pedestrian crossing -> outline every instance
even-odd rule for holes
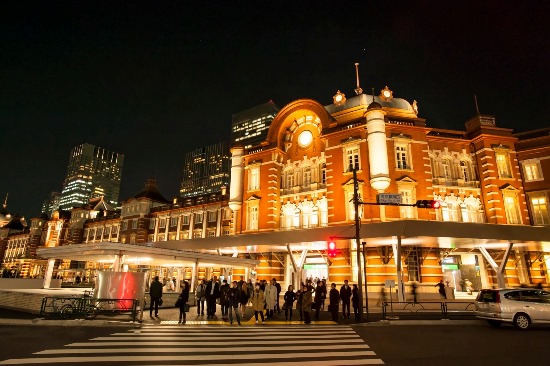
[[[107,336],[96,337],[84,342],[70,343],[62,348],[50,349],[34,353],[32,357],[0,361],[0,365],[62,364],[127,365],[135,364],[176,365],[199,365],[224,366],[233,365],[254,366],[258,365],[279,366],[300,366],[307,362],[319,362],[323,365],[374,365],[385,364],[350,326],[298,326],[266,327],[232,326],[234,327],[206,326],[199,327],[186,325],[168,326],[147,326],[137,329],[130,329],[113,333]]]

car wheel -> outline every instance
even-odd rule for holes
[[[525,330],[529,328],[531,322],[530,319],[527,314],[521,313],[517,313],[519,314],[516,314],[513,321],[514,325],[517,329]]]
[[[497,328],[501,326],[502,322],[495,320],[487,320],[490,326]]]

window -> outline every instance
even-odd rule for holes
[[[526,182],[539,180],[541,179],[540,166],[538,162],[532,162],[530,163],[526,163],[523,165],[524,169],[524,173],[525,180]]]
[[[411,169],[409,162],[408,151],[408,146],[406,145],[400,145],[400,144],[395,146],[396,166],[397,169]]]
[[[217,218],[217,212],[215,211],[209,211],[208,214],[208,221],[211,222],[215,222]]]
[[[504,198],[504,202],[505,208],[508,224],[520,224],[519,209],[518,205],[517,198],[513,196],[505,196]]]
[[[460,172],[460,179],[464,180],[464,182],[469,182],[471,179],[470,169],[470,165],[469,162],[465,161],[460,161],[460,166],[459,164]]]
[[[521,293],[521,301],[532,302],[542,302],[536,290],[522,290]]]
[[[112,230],[111,236],[113,237],[117,237],[118,236],[118,232],[119,228],[118,226],[114,226],[113,225]]]
[[[349,168],[355,168],[359,171],[361,169],[360,165],[359,152],[359,148],[357,147],[348,147],[350,148],[346,148],[346,164],[344,167],[345,171],[348,171]]]
[[[288,171],[287,174],[287,189],[290,189],[295,186],[294,181],[294,175],[293,171]]]
[[[190,217],[190,215],[184,215],[182,220],[182,224],[185,225],[189,225]]]
[[[207,237],[214,237],[216,236],[216,232],[214,231],[208,231],[207,233]]]
[[[249,206],[248,211],[248,230],[258,230],[258,222],[259,208],[256,204],[255,206]]]
[[[254,166],[249,169],[249,173],[248,190],[259,190],[260,188],[260,171],[259,166]]]
[[[131,224],[131,228],[133,229],[137,229],[138,220],[137,219],[133,219],[135,220],[132,220]]]
[[[322,184],[326,184],[326,165],[324,162],[321,167],[321,179],[320,179]]]
[[[504,297],[509,300],[518,301],[520,300],[520,292],[518,291],[514,291],[512,292],[511,292],[504,294]]]
[[[170,227],[174,227],[177,226],[178,221],[178,217],[171,217],[170,220]]]
[[[159,228],[165,228],[166,226],[166,219],[164,218],[160,218],[159,221]]]
[[[412,206],[400,206],[400,217],[403,219],[414,219],[415,217],[414,207]],[[414,199],[412,189],[400,189],[399,192],[400,193],[402,197],[402,201],[400,201],[404,204],[410,204],[414,203]]]
[[[311,183],[312,175],[311,168],[309,167],[305,167],[303,173],[303,185],[305,186],[309,186]]]
[[[128,222],[126,221],[122,221],[122,228],[120,229],[125,230],[127,229],[127,226]]]
[[[200,238],[202,237],[202,233],[199,229],[199,231],[194,231],[193,234],[193,238]]]
[[[111,232],[111,227],[106,227],[105,230],[105,235],[106,237],[110,236]]]
[[[502,178],[512,178],[509,161],[509,157],[508,153],[497,153],[496,155],[497,167],[499,175]]]
[[[155,229],[156,221],[156,220],[157,219],[154,218],[150,219],[149,225],[149,229]]]
[[[532,197],[531,200],[534,225],[550,225],[550,219],[548,211],[547,200],[543,195],[538,197]]]
[[[449,159],[444,159],[443,162],[442,166],[443,170],[443,176],[446,180],[450,180],[452,179],[452,175],[451,162]]]
[[[203,213],[198,213],[196,214],[195,215],[195,223],[198,223],[199,224],[203,222]]]

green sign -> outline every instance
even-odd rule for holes
[[[304,264],[304,269],[326,269],[327,267],[327,265],[325,264]]]
[[[457,270],[459,269],[459,265],[457,264],[442,264],[442,268],[444,269],[451,270]]]

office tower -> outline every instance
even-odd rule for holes
[[[60,205],[60,209],[68,209],[86,204],[92,197],[104,196],[105,201],[114,206],[118,204],[121,176],[124,159],[123,155],[86,143],[85,143],[74,148],[71,152],[66,177],[64,181]]]
[[[50,197],[43,201],[42,210],[41,212],[46,214],[50,217],[51,217],[53,212],[59,209],[62,195],[62,193],[58,192],[51,192]]]
[[[246,149],[259,144],[266,138],[268,130],[279,109],[279,107],[272,101],[251,108],[233,115],[232,119],[231,146],[240,145]]]
[[[230,162],[229,144],[225,141],[217,144],[199,148],[185,154],[184,160],[183,175],[180,191],[180,197],[188,197],[217,192],[221,191],[221,187],[225,185],[227,187],[229,182]]]

